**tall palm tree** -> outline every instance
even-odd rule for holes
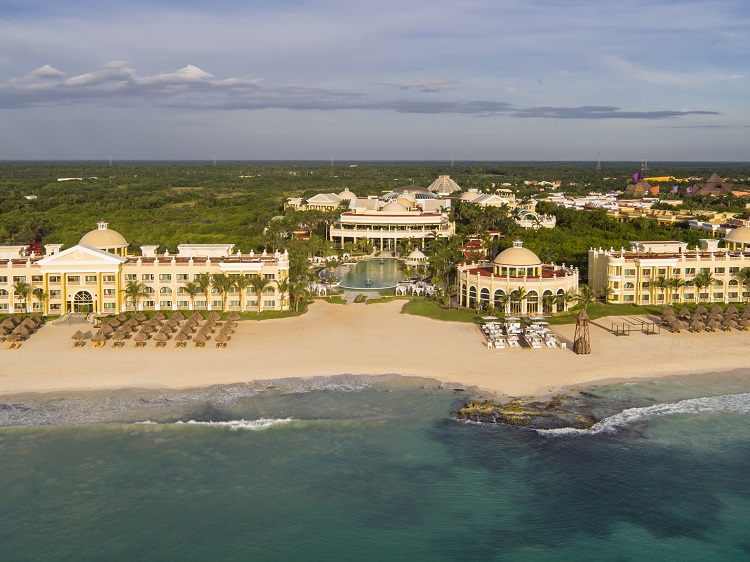
[[[750,281],[750,267],[744,267],[735,274],[735,277],[738,281],[740,285],[740,294],[741,298],[747,296],[745,289]]]
[[[306,295],[308,290],[308,285],[307,281],[303,280],[299,280],[291,283],[288,290],[290,299],[290,305],[293,312],[296,312],[298,304]]]
[[[567,290],[562,293],[556,295],[555,300],[556,304],[561,305],[564,310],[569,310],[570,305],[577,302],[577,295]]]
[[[522,302],[526,299],[529,294],[524,286],[511,291],[509,295],[510,300],[511,304],[511,312],[520,313],[522,308]],[[514,303],[517,303],[517,306],[514,306]]]
[[[216,273],[211,276],[211,287],[215,289],[222,297],[222,311],[227,311],[227,302],[228,294],[232,287],[234,286],[233,279],[224,273]]]
[[[290,288],[291,284],[290,280],[287,278],[285,278],[280,281],[279,280],[277,284],[280,295],[281,303],[280,309],[283,310],[284,306],[284,296],[289,293]]]
[[[196,276],[195,281],[200,288],[201,294],[205,295],[207,309],[210,309],[210,297],[211,281],[211,277],[210,273],[201,273]]]
[[[251,285],[250,279],[243,275],[237,275],[233,280],[234,287],[239,291],[240,295],[240,299],[241,311],[245,311],[245,291],[247,287]]]
[[[184,293],[188,294],[190,301],[190,311],[194,310],[194,304],[195,296],[201,293],[202,291],[201,287],[194,281],[189,281],[184,284],[182,288]]]
[[[140,309],[140,303],[142,299],[146,297],[148,293],[146,285],[139,281],[135,280],[132,280],[127,282],[126,286],[121,291],[125,296],[126,305],[128,302],[132,303],[133,307]]]
[[[251,280],[251,284],[255,292],[257,300],[258,313],[262,312],[262,296],[265,289],[270,283],[270,280],[260,275],[255,275]]]
[[[663,301],[666,302],[665,293],[669,286],[668,283],[668,279],[664,276],[658,276],[652,283],[653,287],[661,291]]]
[[[32,290],[33,295],[37,300],[40,304],[40,308],[42,309],[42,313],[46,315],[44,304],[49,297],[49,293],[46,292],[41,288],[38,287]]]
[[[27,316],[28,312],[28,305],[27,307],[28,300],[32,293],[32,287],[27,281],[18,280],[13,284],[12,289],[14,293],[18,295],[22,302],[24,307],[24,312]]]
[[[686,284],[685,280],[681,278],[676,277],[668,279],[668,286],[670,298],[668,300],[668,304],[673,303],[675,291],[677,294],[679,300],[679,292],[684,288]]]
[[[708,296],[709,300],[711,296],[710,292],[710,288],[715,284],[716,279],[710,271],[702,271],[695,276],[694,280],[694,284],[698,290],[698,296],[700,302],[700,290],[703,288],[707,288],[709,291]]]
[[[595,303],[597,300],[597,296],[593,290],[589,286],[584,284],[580,286],[578,294],[576,297],[577,304],[582,307],[584,312],[587,311],[588,305]]]

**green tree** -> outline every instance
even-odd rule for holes
[[[270,284],[270,280],[260,275],[255,275],[251,280],[251,284],[254,291],[256,295],[257,300],[258,314],[262,311],[262,299],[263,293],[266,287]]]
[[[580,286],[576,299],[577,305],[581,307],[583,311],[587,311],[587,307],[591,304],[594,304],[597,300],[597,296],[595,292],[589,286],[584,284]]]
[[[195,297],[202,292],[201,287],[194,281],[189,281],[182,286],[182,288],[184,293],[188,294],[190,301],[190,310],[194,310],[194,305]]]
[[[206,299],[207,308],[210,308],[210,302],[211,280],[211,273],[202,273],[195,276],[195,282],[200,288],[200,293],[204,295]]]
[[[18,280],[13,284],[12,289],[14,293],[18,295],[21,300],[23,304],[25,314],[28,315],[28,300],[32,293],[32,287],[27,281]]]
[[[227,303],[228,295],[233,286],[234,286],[233,279],[224,273],[216,273],[211,276],[211,287],[217,291],[222,296],[222,310],[227,311]]]
[[[287,277],[277,282],[278,289],[280,294],[281,306],[280,307],[282,311],[284,308],[284,301],[285,297],[289,292],[291,284],[290,280]]]
[[[139,281],[135,280],[132,280],[127,282],[126,286],[121,290],[124,295],[126,304],[130,302],[134,308],[140,308],[140,303],[148,294],[146,285]]]
[[[251,283],[250,279],[244,275],[237,275],[233,280],[234,287],[239,291],[240,297],[241,311],[245,311],[245,295],[246,289]]]
[[[750,283],[750,267],[744,267],[737,272],[734,277],[739,282],[740,288],[740,295],[743,301],[747,303],[746,297],[748,292],[747,289],[748,283]]]
[[[711,296],[710,289],[715,283],[716,279],[709,269],[705,271],[702,271],[696,275],[693,281],[694,285],[698,290],[698,299],[700,303],[700,295],[703,288],[708,288],[708,294],[707,296],[710,301]]]
[[[675,277],[668,279],[668,285],[669,295],[668,304],[672,303],[674,299],[674,295],[677,294],[680,299],[679,294],[681,290],[685,287],[686,283],[685,279]]]
[[[49,297],[49,293],[46,292],[41,288],[38,287],[32,290],[33,295],[39,303],[43,314],[46,314],[45,303]]]

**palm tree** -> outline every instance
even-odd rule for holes
[[[288,278],[285,278],[277,282],[278,288],[280,294],[281,304],[280,308],[283,310],[284,304],[284,295],[288,293],[290,289],[291,283]]]
[[[510,299],[509,295],[504,293],[500,293],[495,295],[493,304],[497,309],[502,310],[504,316],[507,312],[507,305]]]
[[[255,275],[251,280],[251,284],[255,292],[257,299],[258,313],[262,312],[262,296],[265,288],[270,284],[270,280],[260,275]]]
[[[668,286],[670,293],[670,297],[668,300],[668,304],[671,304],[673,301],[675,292],[677,292],[679,299],[679,291],[685,287],[686,283],[685,279],[679,278],[669,278],[668,281]]]
[[[700,303],[700,292],[702,288],[706,288],[710,289],[713,285],[716,280],[712,273],[707,270],[699,273],[695,276],[694,280],[694,284],[698,290],[698,299]],[[710,299],[710,291],[708,296]]]
[[[250,279],[243,275],[237,275],[233,280],[234,287],[239,291],[240,295],[240,299],[241,311],[245,311],[245,291],[247,287],[251,285]]]
[[[190,281],[185,283],[182,288],[184,293],[188,294],[190,301],[190,311],[194,310],[194,300],[196,295],[200,294],[202,290],[200,286],[194,281]]]
[[[126,286],[121,291],[125,296],[125,300],[126,306],[128,302],[132,303],[134,308],[140,308],[140,303],[142,299],[146,297],[148,293],[146,285],[139,281],[135,280],[132,280],[127,282]]]
[[[49,297],[49,293],[44,292],[43,288],[36,287],[38,288],[33,289],[33,295],[37,300],[40,304],[40,308],[42,309],[42,313],[46,315],[44,304]]]
[[[556,295],[555,298],[556,304],[562,305],[563,310],[568,310],[571,304],[577,302],[577,295],[567,290],[562,293]]]
[[[215,289],[222,297],[222,311],[227,311],[227,300],[229,292],[234,285],[233,279],[224,273],[216,273],[211,276],[211,287]]]
[[[553,308],[557,300],[556,296],[550,293],[543,295],[542,300],[543,307],[542,310],[543,312],[550,313],[554,312]]]
[[[665,293],[669,286],[668,284],[669,280],[664,276],[658,276],[652,283],[653,287],[660,290],[662,294],[662,300],[666,302],[665,299]]]
[[[24,313],[28,315],[28,309],[27,304],[28,300],[32,293],[32,286],[28,283],[26,281],[18,280],[12,287],[14,293],[15,293],[19,296],[23,303],[24,309]]]
[[[525,287],[521,287],[511,291],[509,297],[511,304],[511,313],[521,313],[522,303],[527,297],[529,293],[526,291]],[[515,302],[518,304],[514,306]]]
[[[737,279],[740,285],[740,297],[746,297],[747,293],[744,289],[750,282],[750,267],[744,267],[735,274],[735,278]]]
[[[597,297],[594,291],[587,285],[581,285],[578,294],[575,298],[578,305],[582,307],[584,312],[587,310],[587,306],[596,302],[597,301]]]
[[[195,281],[200,288],[200,292],[205,295],[207,308],[210,310],[210,299],[211,279],[211,275],[208,273],[201,273],[196,276]]]
[[[290,303],[292,311],[296,313],[298,302],[305,297],[308,289],[308,282],[304,280],[300,280],[295,282],[290,283],[288,291],[290,299]]]

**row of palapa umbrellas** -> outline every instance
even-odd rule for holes
[[[101,324],[98,330],[90,338],[92,342],[102,345],[109,339],[114,340],[116,344],[123,345],[125,339],[132,338],[137,344],[144,345],[150,338],[159,344],[165,345],[168,340],[173,339],[184,346],[189,339],[199,345],[203,345],[218,328],[219,332],[214,339],[218,344],[226,344],[235,330],[239,316],[234,312],[229,314],[227,321],[223,323],[219,322],[221,316],[216,312],[210,312],[205,320],[199,312],[195,312],[188,318],[178,311],[168,318],[163,313],[157,312],[150,320],[144,313],[138,313],[129,319],[125,314],[121,313]],[[70,337],[79,345],[88,338],[87,334],[79,330]]]
[[[36,316],[31,316],[22,320],[15,315],[11,315],[0,323],[0,336],[4,341],[15,342],[20,342],[25,340],[39,328],[42,323],[41,319]]]
[[[745,330],[750,330],[750,306],[746,307],[740,314],[736,306],[730,304],[724,311],[720,306],[714,305],[708,312],[704,306],[700,305],[692,313],[684,307],[676,314],[672,308],[664,308],[661,314],[663,323],[667,325],[672,332],[680,332],[685,329],[695,332],[699,332],[703,330],[712,331],[719,329],[726,331],[730,331],[734,329]]]

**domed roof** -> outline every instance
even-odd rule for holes
[[[338,195],[341,199],[350,200],[356,199],[357,197],[354,193],[349,190],[349,188],[344,188],[346,189],[338,194]]]
[[[422,260],[426,260],[427,258],[425,254],[418,249],[416,249],[411,252],[407,258],[407,260],[413,261]]]
[[[530,250],[523,248],[520,240],[516,240],[513,247],[505,250],[496,256],[493,263],[500,266],[525,266],[525,267],[542,265],[542,262],[536,254]]]
[[[746,226],[742,226],[732,230],[725,236],[725,240],[736,243],[746,244],[750,244],[750,227]]]
[[[108,229],[106,222],[103,219],[97,223],[97,229],[89,232],[80,239],[79,243],[103,250],[126,248],[129,244],[125,238],[118,232],[113,230]]]
[[[416,201],[416,197],[414,193],[410,192],[405,192],[400,195],[399,196],[397,200],[401,200],[402,199],[412,203]]]
[[[383,206],[381,210],[382,212],[399,213],[407,212],[409,210],[405,206],[395,201],[393,201]]]

